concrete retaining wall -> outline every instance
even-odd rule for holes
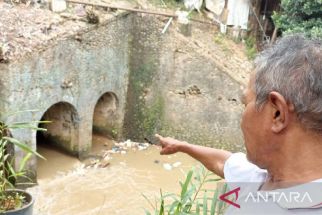
[[[6,121],[22,121],[41,120],[44,115],[46,120],[59,120],[60,124],[56,122],[49,126],[50,133],[58,140],[65,140],[60,142],[59,146],[74,155],[81,156],[90,150],[92,138],[92,130],[94,109],[101,96],[108,92],[113,92],[116,96],[118,101],[117,118],[113,125],[119,129],[118,133],[122,133],[120,129],[123,122],[128,82],[129,66],[129,26],[131,26],[131,17],[125,15],[121,18],[114,19],[107,24],[84,34],[76,39],[72,38],[59,42],[55,45],[24,59],[8,64],[0,64],[1,88],[1,109],[2,119]],[[36,150],[36,131],[16,130],[12,132],[16,138],[24,140]],[[66,111],[55,118],[48,118],[48,115],[54,116],[53,112],[45,114],[50,107],[61,102],[65,103]],[[21,114],[11,119],[5,119],[4,113],[20,110],[29,110],[35,108],[39,111]],[[36,160],[34,157],[30,163],[31,169],[35,170]],[[16,155],[17,160],[21,159],[23,153],[17,150]],[[72,126],[72,131],[65,131]]]
[[[49,128],[47,134],[57,146],[72,154],[79,156],[87,154],[91,146],[93,124],[95,130],[119,138],[130,138],[134,140],[142,141],[144,137],[159,133],[168,136],[173,136],[193,143],[237,150],[241,148],[241,135],[239,127],[239,120],[242,109],[236,97],[240,92],[239,84],[225,73],[219,70],[214,63],[198,55],[191,50],[187,52],[178,52],[176,43],[171,32],[164,34],[160,33],[165,24],[153,16],[141,16],[129,14],[114,19],[107,23],[77,37],[58,42],[44,51],[38,52],[24,59],[8,64],[0,64],[0,96],[1,120],[6,121],[55,120],[52,124],[41,126]],[[25,140],[33,149],[37,148],[35,131],[17,130],[12,132],[16,138]],[[5,118],[4,113],[37,108],[38,112],[28,112],[9,120]],[[36,159],[32,158],[29,166],[35,177]],[[21,159],[23,153],[16,149],[16,160]]]

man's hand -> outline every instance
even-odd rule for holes
[[[198,145],[190,144],[186,142],[177,140],[169,137],[163,137],[157,134],[155,136],[160,140],[160,144],[162,148],[159,154],[164,155],[173,154],[178,152],[182,152],[187,154],[199,161],[209,170],[213,172],[221,177],[224,177],[223,168],[226,161],[229,157],[231,153],[227,151],[213,148],[206,147]]]
[[[186,142],[182,142],[173,138],[167,137],[163,137],[160,135],[156,134],[155,136],[159,139],[160,143],[160,144],[162,148],[160,152],[161,155],[166,155],[173,154],[179,152],[183,145],[187,144]]]

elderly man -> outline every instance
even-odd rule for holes
[[[322,214],[322,46],[321,41],[306,39],[299,34],[282,38],[273,46],[262,52],[255,60],[255,73],[251,76],[248,86],[243,95],[242,102],[245,106],[241,124],[247,153],[231,153],[227,151],[195,145],[158,135],[162,148],[160,154],[170,154],[178,152],[184,152],[201,162],[206,168],[225,179],[228,183],[235,182],[240,189],[236,190],[235,202],[239,207],[230,206],[227,213],[246,214]],[[253,189],[246,189],[248,184]],[[262,193],[268,193],[268,197]]]

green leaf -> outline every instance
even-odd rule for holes
[[[208,207],[207,203],[208,205],[207,200],[207,192],[204,192],[203,203],[203,215],[207,215],[207,209],[208,211],[207,205]]]
[[[26,124],[22,124],[23,123],[19,124],[13,124],[7,127],[10,129],[28,129],[40,131],[47,131],[47,129],[36,126]]]
[[[196,207],[196,215],[199,215],[200,213],[200,204],[197,200]]]
[[[45,158],[35,151],[33,150],[27,145],[14,138],[8,137],[4,137],[2,138],[13,144],[17,146],[24,151],[28,153],[30,153],[34,154],[39,157],[45,160],[46,160]]]
[[[223,201],[219,201],[218,206],[218,213],[222,213],[223,211],[224,202]],[[220,193],[226,193],[228,189],[228,187],[226,183],[225,183],[223,187],[222,188]]]
[[[16,172],[10,163],[7,163],[7,168],[10,173],[8,178],[10,178],[12,175],[13,178],[17,178],[17,176]]]
[[[145,213],[145,215],[151,215],[151,214],[148,210],[144,209]]]
[[[159,215],[164,215],[164,199],[161,199],[161,202]]]
[[[215,213],[218,201],[219,201],[218,197],[219,193],[219,189],[217,188],[214,193],[211,203],[211,208],[210,215],[215,215]]]
[[[191,180],[193,173],[193,172],[194,171],[190,170],[187,175],[186,179],[182,187],[181,194],[181,198],[183,198],[187,190],[189,184]]]
[[[172,213],[176,210],[179,204],[179,201],[177,200],[175,201],[171,204],[171,205],[169,209],[169,212]]]
[[[10,154],[7,154],[3,156],[2,152],[0,156],[1,157],[3,157],[2,161],[4,162],[7,161],[10,156]]]
[[[142,195],[152,208],[153,209],[155,210],[156,209],[153,205],[151,201],[149,200],[147,196],[142,193],[141,195]]]
[[[27,162],[31,157],[33,154],[34,153],[28,153],[22,160],[20,164],[19,170],[20,172],[23,171],[24,168]]]
[[[179,202],[176,208],[176,210],[174,214],[175,215],[179,215],[181,211],[182,205],[182,204],[183,203]]]

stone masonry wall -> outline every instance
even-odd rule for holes
[[[118,128],[121,128],[123,120],[128,81],[129,67],[128,57],[129,43],[129,26],[131,26],[131,17],[126,15],[111,20],[106,24],[96,28],[75,38],[60,41],[43,51],[37,52],[21,60],[7,64],[0,64],[1,102],[1,119],[7,122],[12,121],[29,121],[34,120],[39,121],[50,107],[58,103],[63,102],[69,105],[74,110],[75,120],[77,131],[73,132],[73,141],[67,139],[66,143],[61,143],[61,146],[70,153],[79,156],[87,153],[91,146],[92,134],[92,126],[94,109],[100,97],[107,92],[112,92],[117,96],[118,102],[118,115],[120,116],[117,120]],[[36,149],[36,131],[16,130],[12,134],[17,138],[23,140],[34,149]],[[11,119],[5,119],[4,113],[20,110],[29,110],[34,109],[39,111],[21,114]],[[31,169],[35,170],[36,160],[34,157],[30,163]],[[23,153],[17,150],[16,155],[17,160],[21,159]],[[64,137],[64,133],[60,133],[60,137]],[[54,123],[50,126],[58,125]]]
[[[80,157],[87,154],[91,146],[92,128],[118,138],[129,138],[139,141],[156,133],[181,139],[197,144],[240,151],[242,138],[239,125],[242,108],[237,96],[241,91],[238,82],[217,67],[216,63],[197,54],[190,45],[176,40],[176,30],[169,30],[164,34],[160,34],[166,21],[149,15],[125,14],[76,37],[57,42],[42,52],[35,52],[21,60],[7,64],[0,64],[0,119],[6,122],[51,119],[58,121],[47,126],[51,138],[58,141],[56,145],[69,152]],[[12,134],[36,149],[36,131],[16,130]],[[11,119],[6,119],[3,113],[37,108],[37,112],[28,112]],[[35,177],[36,159],[32,158],[29,166]],[[23,152],[16,150],[16,160],[21,159]],[[111,118],[110,122],[102,121],[102,117]],[[115,100],[110,100],[111,95],[115,96]]]
[[[180,26],[173,25],[164,35],[161,32],[167,20],[162,21],[154,16],[143,16],[138,15],[134,21],[132,31],[132,48],[130,58],[131,71],[129,81],[125,122],[125,134],[127,138],[131,138],[142,142],[144,137],[150,137],[156,133],[177,138],[197,144],[238,151],[243,149],[242,136],[240,129],[240,119],[242,111],[242,106],[238,98],[241,91],[241,85],[229,75],[217,67],[216,63],[200,55],[190,44],[184,43],[177,37]]]

